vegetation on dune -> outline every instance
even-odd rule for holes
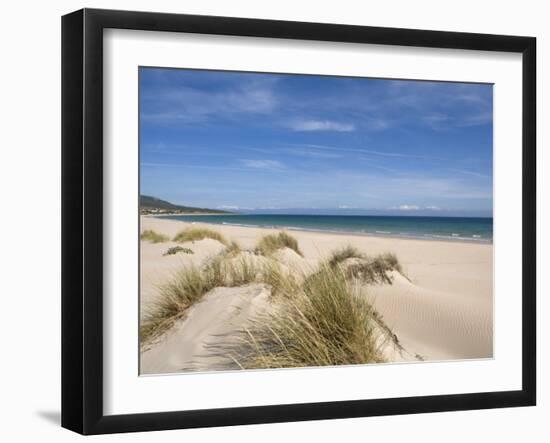
[[[394,261],[394,256],[391,254],[385,254],[360,262],[350,264],[345,270],[346,276],[349,278],[355,278],[367,284],[385,283],[392,284],[392,280],[390,274],[388,273],[395,270],[401,272],[401,267],[398,261]]]
[[[261,238],[256,247],[255,251],[260,254],[265,256],[269,256],[278,250],[284,248],[289,248],[293,250],[299,255],[303,257],[303,255],[299,248],[297,240],[292,236],[285,232],[281,232],[278,234],[273,234],[267,235]]]
[[[348,246],[332,252],[332,253],[328,261],[329,266],[334,267],[338,265],[348,259],[353,258],[357,258],[361,259],[366,256],[356,248],[352,246],[348,245]]]
[[[150,306],[141,324],[140,331],[140,337],[143,344],[159,336],[173,326],[174,322],[185,315],[188,308],[198,301],[208,292],[217,287],[229,287],[240,286],[258,281],[261,270],[253,261],[244,257],[236,260],[226,260],[220,255],[213,258],[207,265],[200,269],[193,266],[186,267],[175,274],[171,281],[160,287],[160,295],[157,301]]]
[[[231,241],[226,247],[223,253],[226,257],[233,257],[239,254],[242,250],[239,244],[235,241]]]
[[[294,287],[291,296],[283,298],[282,308],[258,322],[247,331],[242,343],[232,351],[234,361],[244,369],[251,368],[275,368],[375,363],[384,361],[381,349],[386,340],[390,339],[378,325],[374,310],[365,297],[350,285],[341,269],[322,264],[319,270],[306,279],[298,289]]]
[[[207,238],[211,239],[216,240],[225,245],[228,243],[224,236],[218,232],[215,231],[208,228],[195,228],[191,227],[179,232],[172,240],[181,243],[198,241]]]
[[[301,282],[304,276],[297,275],[297,273],[282,267],[278,262],[271,260],[262,266],[262,273],[261,277],[263,282],[271,287],[271,292],[272,296],[283,296],[291,299],[300,289]]]
[[[181,253],[190,254],[194,254],[194,253],[191,249],[182,247],[180,246],[176,246],[174,247],[170,247],[163,255],[165,256],[170,255],[174,255],[181,252]]]
[[[140,235],[141,240],[149,241],[153,243],[159,243],[168,241],[169,239],[166,235],[162,234],[161,234],[151,229],[149,229],[142,232],[141,237]]]
[[[386,254],[370,259],[351,246],[334,252],[328,260],[322,263],[309,276],[283,266],[269,255],[283,247],[289,247],[301,255],[296,240],[285,233],[263,237],[255,250],[267,258],[260,258],[243,251],[236,242],[226,243],[225,249],[200,268],[192,266],[183,268],[166,284],[160,287],[160,295],[156,303],[150,306],[141,324],[140,333],[142,344],[147,344],[171,328],[178,319],[184,318],[189,308],[216,287],[235,287],[255,283],[264,283],[270,287],[272,296],[277,302],[275,309],[254,321],[238,343],[227,344],[223,352],[242,368],[275,368],[375,363],[384,361],[383,347],[389,340],[399,347],[398,340],[369,302],[364,292],[366,287],[354,283],[358,280],[364,283],[392,283],[386,272],[402,269],[393,254]],[[212,238],[210,229],[192,229],[178,234],[178,238],[192,239]],[[347,259],[358,259],[346,266]]]
[[[338,267],[342,267],[343,271],[347,278],[352,278],[357,279],[366,284],[386,283],[390,284],[393,282],[388,272],[397,271],[403,274],[403,269],[397,258],[394,254],[390,253],[381,254],[374,257],[369,257],[362,253],[352,246],[348,246],[344,248],[333,252],[328,261],[328,265],[333,268]],[[350,263],[345,262],[349,259],[359,259]]]

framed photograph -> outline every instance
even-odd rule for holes
[[[535,38],[219,17],[83,9],[62,17],[62,254],[62,426],[83,434],[93,434],[536,405],[536,277]]]

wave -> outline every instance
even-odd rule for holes
[[[246,224],[238,223],[233,223],[223,222],[220,224],[229,226],[246,227],[250,227],[254,228],[263,227],[265,226],[259,225]]]

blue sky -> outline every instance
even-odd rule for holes
[[[140,117],[141,193],[185,205],[243,211],[273,212],[291,208],[296,212],[373,213],[413,215],[459,215],[492,216],[492,85],[337,77],[140,68]]]

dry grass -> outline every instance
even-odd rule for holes
[[[262,282],[270,286],[272,296],[277,296],[281,295],[292,299],[301,289],[300,282],[304,280],[304,276],[296,273],[284,268],[280,264],[273,260],[270,260],[263,265],[261,279],[262,277]]]
[[[231,241],[226,247],[224,251],[223,252],[224,255],[229,258],[237,256],[242,250],[239,244],[235,241]]]
[[[277,297],[273,311],[255,320],[250,328],[244,332],[241,342],[229,344],[221,350],[243,369],[278,368],[376,363],[384,361],[382,348],[389,340],[399,346],[397,338],[370,304],[364,293],[365,287],[355,284],[358,280],[370,282],[390,282],[387,272],[401,269],[397,258],[389,253],[370,259],[354,248],[349,247],[334,252],[330,258],[307,276],[287,268],[268,256],[278,249],[288,247],[301,254],[294,238],[284,233],[263,237],[256,249],[268,258],[261,258],[243,252],[236,242],[229,243],[224,251],[209,261],[203,268],[187,267],[178,272],[170,282],[160,288],[160,298],[147,312],[140,329],[141,343],[147,344],[171,328],[178,319],[184,318],[189,308],[215,287],[233,287],[256,283],[265,283],[271,287],[272,296]],[[351,258],[361,259],[346,267],[344,261]]]
[[[353,258],[357,258],[361,259],[365,257],[363,253],[362,253],[356,248],[349,245],[332,253],[328,261],[329,266],[334,267],[338,265],[348,259]]]
[[[252,261],[244,257],[236,260],[226,260],[220,255],[211,260],[204,268],[200,269],[193,266],[184,268],[175,274],[171,281],[160,287],[160,296],[157,302],[150,306],[140,326],[140,339],[144,344],[161,335],[173,326],[176,320],[184,317],[189,307],[200,300],[208,292],[217,287],[231,287],[244,285],[257,281],[261,274],[261,269]]]
[[[303,257],[303,255],[299,248],[297,240],[292,236],[285,232],[281,232],[278,234],[272,234],[264,236],[258,243],[255,250],[256,252],[265,256],[269,256],[278,250],[284,248],[289,248],[293,250],[299,255]]]
[[[348,278],[355,278],[366,284],[378,284],[383,283],[392,284],[392,277],[388,274],[392,271],[402,272],[402,268],[395,255],[389,253],[380,255],[373,258],[366,258],[360,262],[351,264],[345,268],[345,273]]]
[[[169,237],[163,234],[161,234],[153,230],[149,229],[142,232],[140,236],[141,240],[149,241],[153,243],[158,243],[165,242],[169,240]]]
[[[163,256],[174,255],[181,252],[181,253],[190,254],[194,254],[194,253],[191,249],[182,247],[180,246],[176,246],[174,247],[170,247],[163,255]]]
[[[213,230],[206,228],[188,228],[179,232],[172,240],[181,243],[198,241],[207,238],[211,239],[216,240],[225,245],[229,244],[223,235]]]
[[[379,328],[372,308],[365,297],[359,294],[348,282],[343,272],[338,268],[323,265],[318,271],[306,279],[299,290],[285,298],[282,307],[247,331],[244,343],[233,350],[233,359],[243,368],[276,368],[374,363],[384,361],[380,348],[387,339]]]
[[[346,277],[356,279],[366,284],[375,284],[383,283],[392,284],[392,280],[389,274],[392,271],[397,271],[403,274],[403,269],[397,258],[394,254],[390,253],[381,254],[374,257],[369,257],[352,246],[348,246],[332,253],[327,263],[332,268],[341,267]],[[350,259],[359,259],[350,263],[345,262]]]

